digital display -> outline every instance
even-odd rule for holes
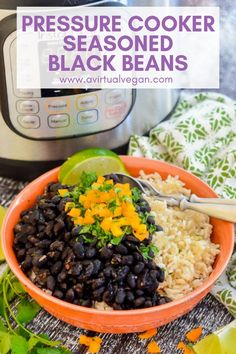
[[[41,97],[53,97],[66,96],[75,95],[84,94],[96,91],[98,91],[101,89],[41,89]]]

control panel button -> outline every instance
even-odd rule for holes
[[[17,111],[20,113],[38,113],[39,109],[39,105],[37,101],[29,100],[27,101],[18,101],[17,104]]]
[[[66,127],[70,124],[69,115],[65,114],[61,114],[59,115],[50,115],[48,118],[48,124],[50,128],[61,128]]]
[[[124,118],[124,114],[126,109],[126,103],[124,102],[122,103],[107,107],[106,112],[106,117],[109,119],[122,119]]]
[[[26,89],[16,89],[15,92],[16,96],[18,96],[20,98],[36,98],[41,97],[41,95],[40,90],[34,89],[36,90]]]
[[[79,124],[90,124],[95,123],[98,119],[98,111],[96,110],[90,110],[86,111],[83,111],[78,113],[77,118]]]
[[[98,103],[97,95],[93,94],[94,95],[88,95],[80,97],[77,98],[77,109],[80,110],[84,110],[89,109],[96,108]]]
[[[46,102],[46,108],[48,111],[55,112],[64,112],[69,110],[69,101],[62,99],[60,99],[55,100],[50,100]]]
[[[123,101],[125,95],[125,91],[123,90],[110,90],[112,91],[108,91],[105,96],[105,102],[110,105],[112,105],[117,104]]]
[[[34,115],[20,115],[22,116],[18,116],[18,121],[21,126],[26,129],[36,129],[40,127],[40,118],[38,116]]]

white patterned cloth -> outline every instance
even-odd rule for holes
[[[129,154],[133,156],[139,156],[167,161],[183,168],[203,179],[220,195],[227,198],[236,198],[236,103],[231,99],[223,95],[215,93],[207,93],[203,92],[188,96],[183,96],[173,113],[170,119],[159,124],[151,130],[149,137],[139,136],[136,135],[131,137],[129,147]],[[226,272],[222,275],[215,285],[212,291],[213,295],[222,302],[236,318],[236,251],[228,267]]]

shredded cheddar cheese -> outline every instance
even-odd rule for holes
[[[78,200],[80,207],[75,208],[75,203],[66,203],[65,210],[73,219],[75,225],[92,225],[99,220],[99,224],[103,231],[112,233],[113,237],[123,237],[126,227],[131,227],[132,232],[139,241],[143,241],[144,239],[148,238],[149,234],[146,224],[142,223],[141,219],[135,208],[132,198],[132,191],[129,184],[114,183],[113,180],[107,180],[100,175],[95,182],[84,193],[80,195]],[[60,190],[58,194],[66,196],[67,190]]]
[[[84,345],[88,347],[88,352],[92,354],[93,353],[98,353],[100,349],[102,341],[102,339],[101,338],[97,336],[93,337],[89,337],[85,335],[80,335],[79,342],[79,344]]]
[[[139,339],[147,339],[151,338],[157,334],[157,329],[155,328],[153,329],[147,330],[147,331],[142,333],[138,335]]]
[[[154,341],[152,341],[148,344],[147,349],[148,353],[152,354],[156,353],[155,354],[161,353],[161,350],[158,344],[153,340]]]
[[[187,340],[191,342],[196,342],[200,337],[202,333],[202,328],[200,327],[196,327],[198,328],[195,328],[189,331],[186,335]]]

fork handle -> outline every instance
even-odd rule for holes
[[[236,206],[231,205],[227,205],[207,204],[193,203],[186,201],[188,200],[183,199],[180,203],[180,209],[182,210],[189,209],[203,213],[204,213],[210,216],[235,223],[236,223]]]
[[[206,204],[211,203],[209,204],[222,205],[232,205],[236,206],[236,199],[232,199],[214,198],[201,198],[194,194],[192,194],[190,198],[190,202],[197,203]]]

